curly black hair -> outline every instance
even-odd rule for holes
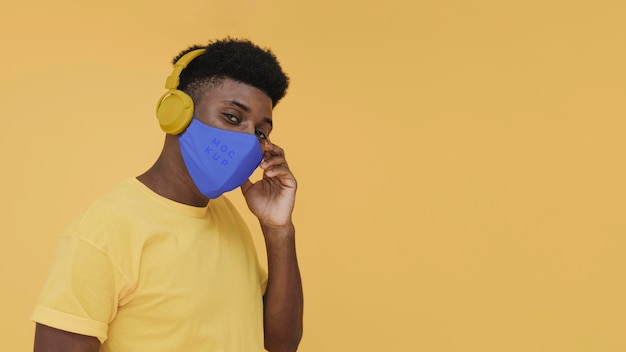
[[[196,103],[207,89],[213,88],[221,83],[223,78],[229,78],[255,87],[266,93],[271,98],[274,107],[284,96],[289,84],[289,78],[282,70],[275,55],[268,48],[261,48],[248,40],[228,38],[211,42],[206,46],[194,45],[183,51],[173,59],[174,65],[184,54],[197,49],[207,49],[204,53],[191,61],[181,73],[178,89],[186,92]]]

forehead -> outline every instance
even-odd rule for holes
[[[270,114],[273,108],[271,98],[263,91],[253,86],[227,78],[217,84],[213,83],[201,95],[199,104],[224,104],[224,102],[235,102],[235,105],[242,105],[250,112]]]

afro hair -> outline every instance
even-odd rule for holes
[[[178,89],[184,91],[191,96],[193,100],[199,99],[206,88],[212,88],[221,83],[222,79],[229,78],[255,87],[266,93],[271,98],[274,107],[284,96],[289,84],[289,78],[282,70],[275,55],[268,48],[261,48],[248,40],[236,39],[228,38],[211,42],[206,46],[194,45],[183,51],[172,60],[174,64],[185,54],[197,49],[206,49],[204,53],[191,61],[181,73]]]

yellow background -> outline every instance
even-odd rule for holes
[[[290,92],[275,110],[274,142],[283,146],[300,184],[296,213],[299,252],[305,288],[305,335],[299,351],[626,351],[626,230],[626,102],[626,4],[622,1],[492,1],[305,1],[215,0],[147,1],[24,1],[3,2],[0,17],[0,83],[2,235],[0,241],[2,351],[31,351],[34,324],[28,320],[52,258],[58,234],[73,217],[121,179],[141,173],[155,161],[164,140],[154,117],[154,106],[163,89],[172,57],[189,45],[227,36],[246,37],[273,50],[293,80]],[[247,216],[258,242],[261,235],[253,219]],[[240,194],[234,191],[231,198],[242,207]]]

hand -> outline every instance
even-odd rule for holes
[[[297,183],[294,176],[288,167],[283,150],[279,147],[268,142],[265,149],[265,157],[260,166],[264,171],[262,179],[253,184],[249,179],[241,187],[242,192],[249,208],[252,212],[259,220],[262,226],[280,227],[291,226],[291,216],[295,202],[295,195],[297,187]]]

